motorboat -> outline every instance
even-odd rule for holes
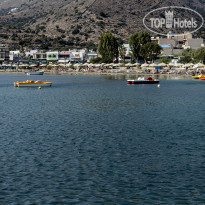
[[[27,75],[43,75],[44,73],[44,71],[36,71],[32,72],[27,72]]]
[[[28,80],[27,81],[21,82],[14,82],[14,86],[17,87],[50,87],[52,84],[52,82],[46,82],[48,81],[44,82],[39,80],[36,81]]]
[[[205,78],[205,75],[201,74],[197,76],[191,76],[195,79]]]
[[[158,84],[159,82],[159,80],[154,79],[150,77],[144,78],[146,77],[139,77],[138,79],[134,80],[127,80],[128,84]]]

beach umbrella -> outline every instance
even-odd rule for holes
[[[83,66],[88,66],[89,64],[88,63],[84,63]]]
[[[205,67],[205,65],[201,63],[198,63],[198,67]]]
[[[118,67],[119,66],[118,62],[117,64],[113,64],[113,67]]]
[[[37,65],[38,64],[34,64],[30,65],[30,67],[36,67]]]
[[[60,65],[55,64],[52,64],[48,66],[54,67],[58,67]]]
[[[104,66],[108,67],[112,65],[110,64],[105,64]]]
[[[191,63],[190,63],[183,65],[183,67],[190,67],[195,65]]]
[[[204,68],[205,66],[204,64],[200,63],[196,64],[192,67],[195,68]]]
[[[89,64],[90,67],[94,67],[95,65],[96,64],[91,64],[93,63]]]
[[[148,66],[153,67],[157,66],[157,64],[153,63]]]
[[[159,65],[158,63],[158,66],[163,67],[168,66],[164,63],[160,63]]]
[[[125,65],[122,63],[117,63],[119,64],[115,64],[120,67]]]
[[[70,67],[71,65],[71,63],[67,63],[66,65],[65,63],[65,67]]]
[[[178,63],[174,65],[177,67],[181,67],[185,64]]]
[[[115,64],[114,63],[110,63],[109,66],[113,67]]]
[[[6,64],[3,66],[11,67],[11,64]]]
[[[61,64],[63,63],[59,64],[58,65],[58,66],[63,67],[65,67],[65,64]]]
[[[75,66],[73,67],[78,67],[82,65],[78,63],[77,63],[73,65]]]
[[[98,64],[93,64],[94,67],[100,67],[102,65]]]
[[[124,65],[127,67],[132,67],[134,65],[130,63],[128,63]]]
[[[48,65],[46,64],[41,64],[40,67],[46,67]]]
[[[175,66],[175,64],[171,63],[167,64],[171,67]]]
[[[20,64],[19,67],[28,67],[30,65],[26,64]]]
[[[150,65],[146,63],[145,63],[140,66],[142,67],[148,67]]]

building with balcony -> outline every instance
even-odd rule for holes
[[[41,51],[37,51],[33,53],[33,61],[41,63],[47,63],[47,56],[46,52]]]
[[[1,64],[5,61],[9,61],[9,48],[8,44],[0,44],[0,64]]]
[[[202,38],[197,38],[195,39],[188,39],[185,43],[184,49],[185,47],[185,49],[188,48],[194,49],[198,49],[202,47],[204,47],[204,43]]]
[[[68,63],[70,61],[70,57],[71,53],[70,51],[60,51],[59,54],[58,62],[61,63]]]
[[[87,62],[90,62],[90,60],[98,57],[98,53],[93,51],[89,51],[91,52],[87,52],[85,58]]]

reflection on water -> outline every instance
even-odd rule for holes
[[[137,79],[139,77],[149,77],[147,76],[154,78],[154,79],[165,80],[178,80],[187,79],[191,79],[193,78],[189,75],[172,75],[174,74],[170,75],[166,74],[162,75],[152,74],[148,75],[150,74],[143,75],[145,74],[127,74],[125,75],[119,74],[115,75],[110,75],[105,78],[108,79],[112,80],[116,79],[121,80],[125,79],[123,80],[132,79]]]

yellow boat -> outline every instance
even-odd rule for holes
[[[39,81],[26,80],[28,81],[20,82],[14,82],[14,86],[17,87],[48,87],[52,85],[52,82],[45,82],[38,80]]]
[[[197,76],[192,76],[194,79],[205,78],[205,75],[201,74]]]

